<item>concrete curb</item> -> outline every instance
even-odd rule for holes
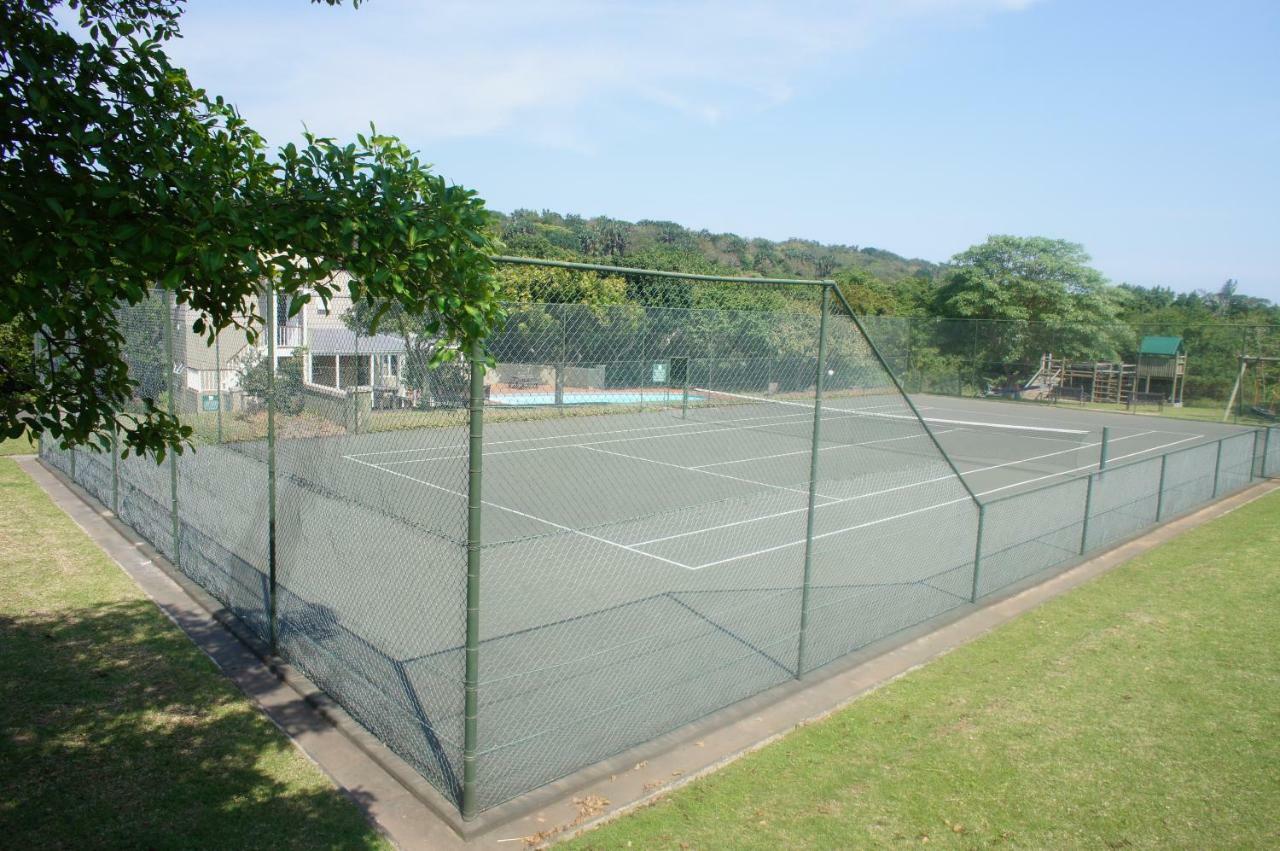
[[[1072,567],[1034,576],[998,597],[964,607],[878,642],[797,681],[777,687],[541,788],[464,824],[446,800],[294,668],[270,656],[225,610],[76,485],[30,456],[14,459],[51,497],[264,712],[366,812],[367,816],[401,849],[504,848],[548,844],[580,833],[637,808],[782,737],[795,728],[824,718],[865,694],[1186,531],[1280,488],[1280,481],[1265,481],[1120,544]]]

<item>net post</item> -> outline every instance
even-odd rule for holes
[[[480,344],[476,342],[470,355],[471,367],[468,415],[469,423],[468,470],[467,560],[464,713],[463,773],[461,811],[462,819],[471,819],[476,815],[477,803],[476,778],[479,662],[480,572],[480,548],[482,544],[482,504],[484,372],[485,368]]]
[[[1100,450],[1099,467],[1099,471],[1106,470],[1109,458],[1109,452],[1111,437],[1111,428],[1105,425],[1102,431],[1102,436]]]
[[[266,329],[268,357],[267,454],[268,492],[268,642],[271,654],[277,653],[277,488],[275,415],[277,402],[275,381],[276,375],[276,311],[276,293],[273,283],[266,286]]]
[[[1217,499],[1219,492],[1219,486],[1223,441],[1222,439],[1218,439],[1215,462],[1212,499]]]
[[[215,333],[214,347],[215,351],[215,365],[217,400],[216,419],[217,443],[221,444],[223,440],[223,399],[220,342],[220,333]]]
[[[1161,522],[1163,514],[1166,474],[1168,453],[1161,455],[1161,461],[1158,485],[1156,512],[1156,523]]]
[[[174,373],[174,327],[176,319],[176,308],[172,291],[165,290],[165,347],[167,363],[167,380],[168,412],[171,417],[176,416],[176,407]],[[169,454],[170,482],[170,504],[171,526],[174,565],[180,567],[181,562],[180,543],[180,532],[178,512],[178,482],[177,453],[171,450]]]
[[[978,593],[981,561],[986,508],[985,504],[979,503],[973,574],[971,594],[971,603],[975,603],[978,598]]]
[[[823,285],[819,328],[814,410],[811,450],[805,545],[801,591],[800,621],[796,678],[802,677],[805,669],[806,641],[809,616],[812,556],[819,463],[819,450],[821,434],[821,410],[826,369],[827,331],[831,286]]]
[[[1080,545],[1079,554],[1083,556],[1087,552],[1088,535],[1094,487],[1095,474],[1090,473],[1088,479]]]

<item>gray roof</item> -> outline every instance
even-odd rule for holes
[[[354,332],[345,328],[313,328],[310,332],[309,348],[312,354],[328,355],[333,354],[388,354],[403,353],[407,350],[406,340],[402,337],[384,334],[369,336],[362,335],[357,339]]]

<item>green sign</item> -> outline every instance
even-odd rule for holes
[[[208,412],[215,412],[219,410],[220,402],[220,394],[216,393],[201,393],[201,406],[203,411]]]
[[[661,384],[666,383],[667,379],[669,365],[665,362],[653,364],[652,373],[652,383],[657,384]]]

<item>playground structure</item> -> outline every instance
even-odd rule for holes
[[[1280,420],[1280,381],[1271,371],[1280,366],[1280,357],[1241,355],[1239,359],[1240,367],[1231,394],[1224,411],[1223,422],[1227,422],[1234,412],[1238,416],[1250,415],[1266,420]],[[1250,367],[1253,367],[1253,382],[1246,381]],[[1252,390],[1247,401],[1245,394]]]
[[[1170,404],[1181,408],[1185,382],[1187,358],[1181,337],[1148,336],[1142,339],[1136,364],[1105,361],[1069,361],[1055,357],[1051,352],[1042,355],[1039,370],[1024,384],[1020,394],[1022,398],[1055,401],[1066,399],[1082,402],[1125,405],[1131,407],[1140,404]]]

